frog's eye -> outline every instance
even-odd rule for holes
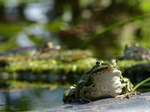
[[[114,64],[118,64],[118,61],[115,59],[113,59],[112,63]]]
[[[116,64],[118,64],[118,60],[114,60],[116,61]]]
[[[96,63],[96,65],[100,65],[104,62],[102,60],[98,60]]]
[[[99,65],[100,64],[100,60],[99,59],[96,63],[96,65]]]
[[[118,62],[116,59],[115,59],[113,59],[109,62],[114,65],[119,63]]]

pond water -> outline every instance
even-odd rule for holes
[[[29,89],[17,91],[13,92],[14,91],[8,92],[0,92],[0,111],[21,111],[34,110],[48,108],[55,106],[58,106],[63,104],[62,99],[62,97],[64,89],[58,89],[52,90],[39,88],[35,88],[33,89]]]

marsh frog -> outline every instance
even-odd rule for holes
[[[86,102],[90,102],[101,98],[110,97],[121,98],[121,99],[126,97],[129,98],[134,94],[141,94],[132,90],[133,86],[129,79],[122,76],[122,74],[118,67],[117,62],[115,59],[111,59],[111,60],[107,62],[102,61],[97,61],[95,66],[90,70],[86,72],[85,73],[80,79],[77,83],[76,86],[74,86],[64,93],[64,96],[63,101],[66,103],[75,102],[73,101]]]
[[[126,45],[124,51],[124,56],[120,56],[119,59],[122,60],[133,60],[131,59],[136,60],[145,60],[143,59],[148,60],[150,60],[150,47],[146,46],[141,46],[137,43],[136,43],[132,45]]]

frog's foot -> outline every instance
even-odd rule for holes
[[[130,93],[133,95],[142,95],[140,92],[134,91]]]
[[[141,93],[136,91],[131,91],[133,92],[125,93],[126,94],[116,96],[115,98],[120,98],[121,99],[126,98],[130,99],[132,95],[141,95]]]

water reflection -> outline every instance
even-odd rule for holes
[[[53,1],[51,0],[52,1],[40,3],[28,4],[24,11],[25,17],[29,20],[38,22],[42,23],[46,23],[50,20],[49,19],[46,15],[47,12],[48,14],[48,11],[52,10],[54,5]]]
[[[35,89],[30,89],[26,90],[11,92],[0,92],[0,110],[7,111],[18,111],[34,110],[38,109],[49,108],[55,106],[57,106],[63,104],[62,99],[63,89],[52,90],[52,91],[48,89],[41,89],[39,88],[37,89],[33,88]]]

